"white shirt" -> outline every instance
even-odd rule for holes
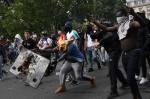
[[[73,36],[75,39],[75,41],[73,42],[76,46],[77,44],[77,39],[80,38],[80,37],[76,31],[74,30],[72,30],[69,34],[69,32],[66,34],[67,38],[67,40],[70,40]]]
[[[51,42],[52,44],[52,40],[49,38],[48,37],[46,42],[46,40],[39,39],[41,40],[37,43],[40,44],[41,47],[43,48],[48,47]]]
[[[87,38],[87,47],[92,47],[94,43],[94,41],[92,41],[92,40],[89,34],[88,33],[86,37],[86,33],[85,35],[85,38]]]

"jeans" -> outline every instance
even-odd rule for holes
[[[9,59],[12,61],[10,62],[15,62],[15,52],[10,52],[9,57]]]
[[[139,66],[139,70],[137,74],[139,77],[140,71],[140,66],[142,69],[142,74],[144,75],[142,75],[145,79],[147,74],[146,60],[146,58],[150,67],[150,54],[145,52],[144,50],[140,49],[140,57]]]
[[[127,85],[127,81],[123,75],[123,74],[119,68],[118,67],[119,57],[120,59],[120,53],[115,53],[110,55],[110,58],[109,65],[110,63],[109,68],[109,76],[110,74],[109,78],[110,76],[111,91],[112,93],[116,93],[117,91],[117,77],[118,79],[122,84],[123,85]]]
[[[99,66],[100,63],[98,59],[95,51],[93,51],[95,50],[91,48],[93,47],[87,47],[87,55],[90,68],[93,68],[92,58],[92,56],[94,60]]]
[[[65,86],[66,75],[70,72],[71,72],[72,70],[75,75],[75,80],[77,81],[78,80],[91,81],[92,79],[93,78],[85,74],[83,74],[83,69],[82,71],[83,68],[82,63],[78,62],[72,63],[66,60],[64,64],[62,66],[60,70],[60,76],[59,77],[60,81],[60,85],[64,85]]]
[[[0,56],[0,80],[2,77],[3,73],[6,74],[6,71],[2,69],[2,64],[3,58],[1,54]]]
[[[127,80],[130,87],[132,93],[135,94],[139,92],[138,86],[135,78],[135,75],[138,69],[139,54],[139,49],[135,49],[127,52],[122,52],[122,60],[123,66],[127,75]]]

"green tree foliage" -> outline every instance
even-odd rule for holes
[[[73,23],[83,24],[86,17],[88,13],[93,14],[91,13],[95,14],[96,18],[102,18],[104,17],[112,21],[114,21],[115,13],[118,8],[122,7],[124,1],[118,0],[0,0],[0,33],[7,34],[5,38],[13,39],[15,35],[15,34],[19,33],[22,37],[23,36],[23,32],[27,29],[31,31],[36,31],[39,33],[43,30],[52,31],[50,32],[56,33],[59,28],[59,27],[63,27],[65,22],[71,19],[74,20]]]
[[[123,8],[126,1],[124,0],[94,0],[94,6],[93,7],[94,11],[94,15],[95,15],[97,19],[105,18],[112,22],[115,22],[116,20],[115,15],[118,9]]]

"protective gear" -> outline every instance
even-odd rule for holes
[[[122,16],[124,17],[117,17],[117,23],[120,25],[125,22],[129,20],[130,19],[126,16]]]
[[[18,33],[17,35],[16,33],[15,38],[20,39],[21,39],[21,37]]]
[[[37,38],[37,35],[33,35],[33,38]]]
[[[72,27],[65,27],[64,31],[67,33],[72,30]]]

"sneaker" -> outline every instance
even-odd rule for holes
[[[1,77],[0,80],[1,81],[2,81]]]
[[[111,99],[115,97],[119,96],[118,92],[113,93],[112,91],[108,96],[107,99]]]
[[[93,72],[94,71],[93,68],[89,68],[88,72]]]
[[[139,76],[135,75],[135,79],[137,80],[141,80],[142,78]]]
[[[68,75],[66,81],[67,82],[71,81],[72,80],[70,76],[71,75]]]
[[[104,62],[102,62],[101,65],[106,66],[106,63]]]
[[[73,80],[69,85],[70,86],[74,86],[79,84],[79,81],[77,81]]]
[[[147,78],[142,77],[141,82],[140,80],[139,84],[144,84],[148,82]]]

